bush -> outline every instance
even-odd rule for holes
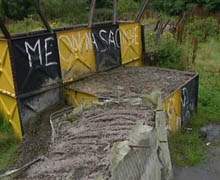
[[[100,8],[101,9],[96,9],[94,15],[94,22],[100,21],[98,22],[103,21],[112,20],[112,9]]]
[[[8,29],[10,33],[19,33],[35,31],[41,30],[45,29],[45,28],[42,22],[36,19],[34,19],[33,15],[29,15],[26,19],[25,17],[24,20],[20,21],[16,21],[16,23],[11,23],[7,25]]]
[[[183,52],[182,48],[179,45],[178,46],[176,41],[172,39],[167,39],[169,40],[161,40],[161,41],[158,46],[158,48],[155,52],[154,58],[157,66],[166,68],[182,70],[184,69],[183,60]]]
[[[120,17],[125,17],[129,15],[127,14],[131,15],[135,13],[135,15],[138,11],[140,7],[138,2],[136,2],[133,0],[118,0],[118,13]]]
[[[163,11],[171,15],[177,15],[182,13],[187,7],[187,0],[158,0],[160,1],[156,0],[152,0],[152,8],[158,11]]]
[[[218,20],[212,17],[209,17],[204,19],[197,17],[193,17],[186,25],[184,35],[186,37],[198,37],[200,41],[206,41],[209,36],[213,37],[217,35],[219,33],[219,29]]]
[[[3,15],[3,17],[7,17],[12,19],[21,20],[28,16],[29,14],[33,13],[34,9],[34,7],[31,0],[1,0],[0,3],[1,15]]]
[[[211,12],[215,12],[220,10],[220,1],[218,0],[206,0],[206,2],[207,2],[205,6],[207,10]]]
[[[88,2],[84,1],[86,0],[77,1],[67,0],[63,1],[59,0],[49,0],[45,1],[42,1],[41,6],[42,10],[43,8],[44,13],[48,18],[49,19],[53,20],[55,19],[59,19],[63,22],[66,22],[71,24],[80,23],[80,24],[89,22],[88,21],[88,13],[89,7]]]
[[[212,1],[210,0],[152,0],[151,5],[151,7],[155,10],[159,11],[163,11],[170,15],[179,15],[183,13],[183,11],[190,9],[196,6],[200,6],[199,7],[203,6],[207,4],[207,1]]]

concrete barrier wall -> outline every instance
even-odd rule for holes
[[[95,25],[91,28],[76,26],[78,27],[56,29],[52,32],[43,31],[11,36],[11,39],[0,39],[0,109],[8,118],[14,129],[17,136],[21,138],[23,133],[22,126],[32,117],[33,117],[42,110],[53,104],[63,100],[62,96],[58,95],[63,93],[63,87],[67,84],[89,76],[96,73],[109,70],[121,66],[143,66],[143,49],[144,45],[143,27],[140,23],[117,23],[115,26],[110,23],[104,23]],[[184,99],[182,106],[182,124],[188,121],[190,115],[195,109],[197,102],[197,95],[198,87],[197,80],[191,84],[187,85],[182,89],[181,99]],[[83,96],[77,95],[74,101],[83,101]],[[64,94],[72,95],[66,99],[70,99],[75,92],[68,91]],[[169,110],[171,101],[166,103],[165,108]],[[193,103],[188,101],[194,97]],[[81,100],[76,99],[80,96]]]

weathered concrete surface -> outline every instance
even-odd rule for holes
[[[62,101],[62,88],[57,88],[48,91],[31,97],[20,99],[19,100],[20,109],[21,115],[22,123],[24,126],[28,123],[30,119],[35,117],[41,112],[49,107]]]
[[[140,180],[161,180],[161,165],[158,156],[157,152],[158,146],[159,148],[155,129],[153,127],[140,125],[135,127],[128,141],[116,143],[114,144],[112,152],[112,180],[131,180],[135,179]],[[130,148],[129,144],[135,145],[146,146],[141,148]]]
[[[163,107],[160,93],[156,92],[149,95],[145,95],[142,101],[144,105],[154,104],[157,106],[155,112],[155,128],[148,126],[136,126],[133,131],[128,141],[120,142],[114,144],[112,152],[112,179],[115,180],[171,180],[173,177],[172,168],[168,144],[166,125],[167,118],[165,112],[163,111]],[[129,144],[133,144],[148,147],[148,148],[129,149]]]
[[[72,115],[67,116],[58,120],[55,124],[57,137],[56,135],[55,143],[50,146],[49,151],[40,162],[36,163],[15,179],[61,179],[94,180],[157,180],[171,180],[172,176],[172,170],[167,140],[166,125],[166,117],[165,113],[162,109],[162,103],[159,96],[155,95],[155,98],[151,98],[150,102],[160,102],[157,110],[155,104],[147,105],[142,103],[133,105],[125,103],[113,102],[101,105],[96,105]],[[132,147],[131,145],[142,146],[141,148]],[[149,148],[143,146],[149,146]]]
[[[194,167],[188,167],[184,168],[180,167],[175,167],[174,170],[174,180],[219,180],[220,178],[220,131],[220,126],[219,125],[215,125],[211,124],[213,125],[209,125],[202,128],[201,129],[202,134],[207,137],[206,141],[210,143],[211,143],[208,147],[208,151],[207,151],[205,159],[203,163]]]

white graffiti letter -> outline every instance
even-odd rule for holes
[[[46,65],[45,63],[46,66],[57,65],[57,62],[49,62],[48,64],[48,56],[52,55],[52,54],[51,50],[49,53],[48,50],[48,41],[52,41],[55,39],[52,37],[48,37],[50,38],[46,38],[45,41],[45,55]]]
[[[99,50],[98,45],[97,45],[94,34],[92,33],[93,42],[97,50],[98,52]]]
[[[120,35],[119,28],[118,28],[115,33],[115,39],[117,48],[120,48],[120,38],[119,40],[118,35]]]
[[[186,107],[188,104],[188,90],[185,88],[183,88],[183,107]]]
[[[139,42],[136,40],[138,40],[138,36],[137,29],[138,31],[138,26],[135,27],[134,39],[135,45],[139,45]]]
[[[114,44],[114,48],[116,49],[116,44],[114,38],[114,34],[110,29],[109,38],[109,46],[112,44],[110,43]]]
[[[39,59],[41,66],[42,64],[42,60],[41,51],[40,42],[40,38],[36,43],[33,49],[28,42],[25,42],[26,53],[28,54],[29,63],[30,69],[32,66],[32,60],[31,55],[29,51],[29,49],[33,52],[35,52],[38,46],[38,49]]]
[[[100,30],[99,35],[102,40],[106,43],[107,46],[108,44],[108,43],[106,39],[102,36],[102,33],[106,34],[107,32],[104,30]],[[107,51],[106,47],[105,49],[102,49],[101,52],[106,52]]]
[[[92,42],[91,37],[89,33],[86,33],[86,51],[88,52],[90,46],[90,51],[92,51]]]

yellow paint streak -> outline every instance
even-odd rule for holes
[[[85,104],[90,105],[95,102],[99,102],[99,99],[96,97],[92,95],[84,93],[74,91],[74,90],[69,89],[65,89],[65,91],[66,97],[65,97],[67,104],[72,105],[75,107],[78,107]]]
[[[181,90],[178,90],[178,91],[165,100],[164,104],[164,108],[168,116],[168,121],[167,126],[168,124],[168,130],[172,132],[174,132],[180,129],[181,129],[181,97]]]
[[[127,64],[124,65],[127,67],[140,67],[144,66],[143,60],[142,59],[138,59],[140,60],[133,61]]]
[[[7,40],[0,40],[0,89],[4,90],[10,93],[15,94],[15,89],[14,84],[12,71],[11,67],[11,63],[10,59],[8,43]]]
[[[64,83],[74,81],[87,76],[92,73],[97,72],[96,68],[95,55],[94,47],[92,41],[91,30],[89,29],[83,29],[79,30],[72,30],[63,32],[59,32],[57,33],[58,39],[58,44],[60,57],[61,69]]]
[[[7,95],[0,93],[0,111],[5,115],[12,126],[17,137],[21,140],[22,138],[22,133],[20,117],[18,109],[18,104],[16,99]]]
[[[22,139],[22,135],[21,124],[17,101],[15,97],[15,88],[14,84],[13,75],[11,67],[11,62],[9,52],[8,41],[6,40],[0,40],[0,111],[5,115],[12,126],[16,135],[20,140]]]
[[[122,64],[126,64],[130,62],[135,61],[142,58],[142,40],[141,35],[142,37],[141,28],[141,24],[139,23],[133,23],[131,24],[120,24],[120,40],[121,48],[122,60]]]

